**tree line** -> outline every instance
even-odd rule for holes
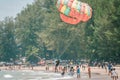
[[[26,57],[27,61],[33,62],[37,62],[38,60],[42,58],[51,59],[55,58],[60,59],[70,59],[74,60],[85,59],[89,59],[93,61],[110,61],[120,63],[120,11],[120,0],[108,0],[110,1],[102,0],[80,0],[87,3],[93,8],[92,17],[88,22],[80,22],[80,23],[76,25],[72,25],[65,23],[60,19],[58,9],[57,11],[56,5],[56,1],[58,0],[35,0],[30,6],[29,4],[19,13],[18,13],[16,18],[8,17],[7,17],[2,21],[0,21],[0,61],[9,61],[14,60],[14,61],[19,59],[22,57]]]

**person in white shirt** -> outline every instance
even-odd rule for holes
[[[115,68],[112,68],[111,71],[111,77],[113,80],[117,80],[118,78],[118,74],[115,70]]]

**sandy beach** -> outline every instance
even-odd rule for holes
[[[76,78],[76,71],[74,75],[75,76],[70,76],[70,78],[66,79],[67,78],[61,79],[58,80],[62,80],[113,80],[110,78],[112,77],[108,75],[108,71],[107,71],[104,69],[96,67],[91,67],[91,78],[89,79],[87,69],[87,67],[84,71],[81,67],[81,78],[79,79]],[[46,66],[36,66],[32,68],[26,67],[22,67],[19,69],[16,67],[15,71],[16,70],[28,70],[39,71],[43,71],[47,73],[56,73],[54,71],[54,66],[49,66],[49,70],[46,71]],[[117,80],[120,80],[120,67],[115,67],[117,72],[119,76],[119,79]],[[0,67],[1,70],[5,70],[6,69],[7,71],[8,67]],[[66,75],[62,77],[64,77],[69,76],[67,71],[65,74]],[[61,74],[61,71],[59,70],[60,71],[55,74]]]

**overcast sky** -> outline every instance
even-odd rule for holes
[[[8,16],[12,17],[10,16],[15,17],[16,17],[16,14],[21,12],[21,10],[25,7],[26,7],[27,4],[33,4],[31,3],[35,1],[33,0],[0,0],[0,21],[4,19],[4,18]]]

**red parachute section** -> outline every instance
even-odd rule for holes
[[[82,21],[82,22],[86,22],[87,21],[91,18],[92,14],[92,10],[90,6],[88,4],[75,0],[58,0],[56,6],[57,6],[59,13],[60,11],[60,16],[62,20],[63,21],[70,24],[77,24]]]

